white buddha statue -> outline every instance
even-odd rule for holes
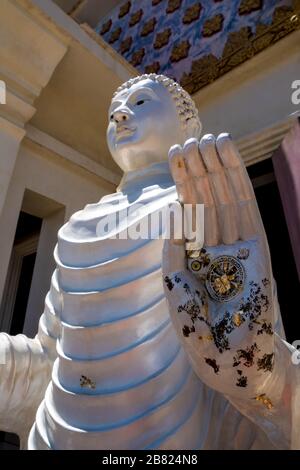
[[[299,375],[291,359],[292,347],[285,342],[273,287],[269,257],[252,190],[239,158],[228,135],[223,133],[216,141],[212,135],[203,137],[198,145],[201,126],[194,103],[179,85],[164,76],[152,74],[132,79],[117,90],[111,102],[107,139],[112,156],[125,173],[118,191],[76,213],[60,230],[54,255],[57,263],[36,339],[0,333],[0,353],[5,359],[0,366],[0,429],[18,433],[22,446],[31,449],[252,449],[299,448],[297,399]],[[138,232],[138,227],[155,213],[177,200],[178,194],[182,203],[205,203],[205,249],[186,253],[182,241],[166,241],[162,269],[163,229],[159,223],[153,228],[155,237],[147,239],[125,235]],[[120,225],[99,232],[99,225],[115,216],[121,220]],[[122,214],[129,208],[130,218],[122,220]],[[170,147],[170,168],[167,159]]]

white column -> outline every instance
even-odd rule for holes
[[[25,134],[25,131],[19,127],[0,117],[0,214],[1,214],[5,201],[9,185],[13,172],[19,148],[20,143],[22,139]]]
[[[11,252],[13,245],[19,214],[21,209],[24,192],[24,187],[17,185],[13,185],[13,179],[12,182],[12,187],[8,191],[4,207],[0,217],[1,234],[0,235],[0,261],[1,259],[0,268],[0,303],[2,298]]]

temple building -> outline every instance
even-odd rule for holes
[[[293,180],[300,180],[300,164],[289,167],[285,154],[278,149],[284,137],[295,124],[300,113],[300,96],[296,89],[300,84],[300,0],[111,0],[107,2],[92,0],[1,0],[0,33],[0,93],[0,227],[0,330],[12,334],[24,333],[31,337],[35,336],[54,265],[53,252],[57,238],[57,231],[74,212],[116,190],[122,174],[110,156],[106,142],[107,112],[112,94],[121,83],[138,74],[147,73],[164,74],[178,81],[192,96],[198,108],[204,133],[230,132],[237,144],[251,177],[267,233],[285,329],[289,342],[300,338],[300,317],[293,312],[300,286],[300,252],[295,233],[300,233],[300,187],[289,187],[283,175],[290,170]]]

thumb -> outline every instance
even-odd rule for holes
[[[186,260],[185,239],[183,238],[178,238],[179,236],[183,236],[183,227],[182,225],[180,234],[178,234],[178,227],[175,227],[175,216],[176,210],[169,214],[170,218],[169,223],[170,229],[165,240],[163,250],[162,262],[162,266],[163,276],[168,275],[172,273],[182,271],[186,268],[187,264]],[[181,205],[178,201],[173,203],[173,208],[178,209],[177,213],[182,213]]]
[[[164,243],[162,258],[162,268],[163,276],[171,274],[177,272],[181,272],[185,270],[187,265],[186,258],[185,243],[178,244],[178,242],[170,239],[166,239]]]

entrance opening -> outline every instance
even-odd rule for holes
[[[37,245],[42,223],[42,219],[23,212],[21,212],[19,217],[14,244],[20,249],[20,245],[29,241],[34,251],[24,255],[22,258],[22,262],[16,296],[11,325],[9,334],[14,335],[22,332],[24,323],[33,273],[37,249]]]
[[[295,315],[295,307],[297,304],[297,295],[300,289],[300,284],[295,263],[287,226],[279,192],[275,177],[271,158],[250,166],[247,170],[252,181],[265,229],[269,245],[273,270],[273,274],[277,284],[277,290],[279,303],[287,340],[290,343],[299,338],[300,332],[300,320],[299,315]]]

